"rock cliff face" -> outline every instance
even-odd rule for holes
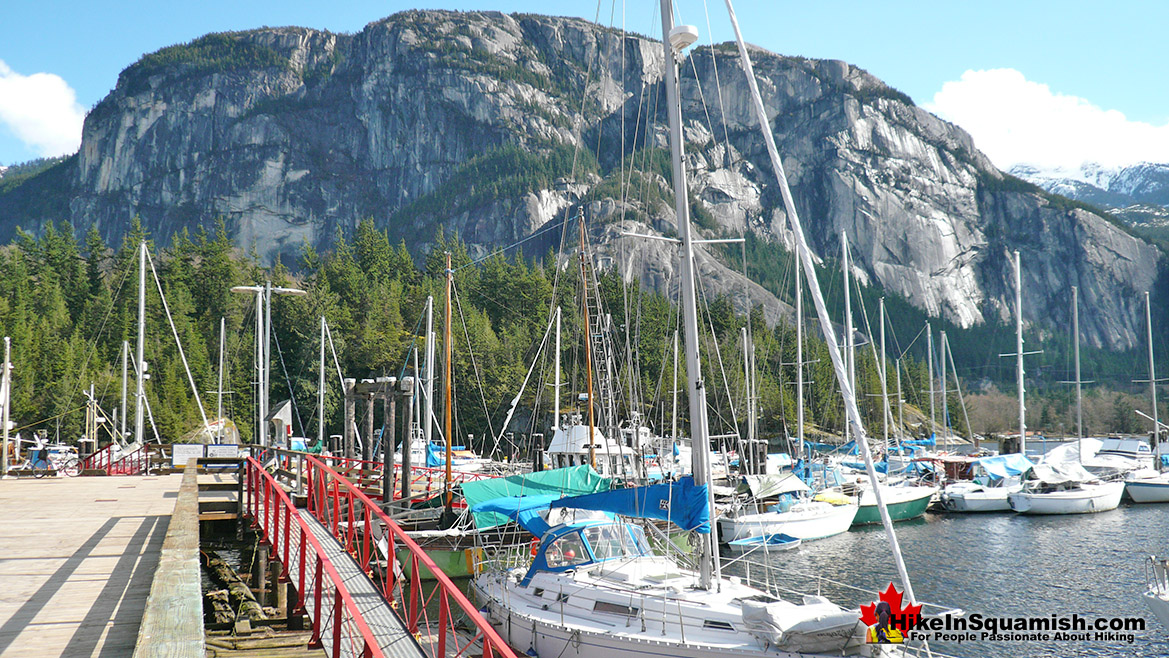
[[[146,56],[123,72],[116,88],[87,117],[81,151],[44,181],[0,195],[0,238],[50,219],[69,219],[80,231],[95,223],[108,240],[118,240],[136,213],[163,242],[178,231],[225,217],[238,245],[290,263],[304,242],[323,247],[367,216],[424,251],[439,224],[481,251],[503,246],[583,212],[595,242],[631,276],[661,290],[676,284],[670,244],[619,237],[624,232],[672,234],[677,229],[668,188],[661,42],[572,19],[519,15],[408,11],[371,24],[354,36],[293,27],[212,36]],[[1011,250],[1024,253],[1025,319],[1056,324],[1068,316],[1069,285],[1080,286],[1085,340],[1121,349],[1139,344],[1141,295],[1156,279],[1159,252],[1092,213],[1012,185],[975,147],[967,133],[925,112],[866,72],[842,62],[791,58],[753,51],[764,99],[808,237],[820,256],[836,257],[842,230],[853,246],[857,275],[963,327],[1012,316]],[[693,214],[705,237],[734,236],[746,231],[790,246],[791,238],[733,47],[696,48],[683,63],[683,97]],[[711,252],[699,255],[707,293],[744,291],[744,281]],[[788,310],[757,285],[745,289],[774,321]],[[31,204],[28,195],[50,189],[68,203]],[[549,229],[532,246],[548,245],[559,232]]]

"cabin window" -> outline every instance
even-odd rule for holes
[[[563,536],[554,541],[548,548],[546,552],[547,565],[552,568],[564,568],[587,562],[589,559],[579,534],[574,532]]]
[[[703,628],[707,629],[733,631],[735,630],[732,624],[728,622],[720,620],[704,620]]]
[[[594,612],[599,612],[634,617],[639,614],[639,608],[626,605],[613,603],[604,601],[596,601],[594,608]]]
[[[536,588],[534,591],[534,596],[538,597],[542,597],[544,592],[544,588]]]

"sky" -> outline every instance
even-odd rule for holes
[[[1113,167],[1144,161],[1169,162],[1169,62],[1163,36],[1169,21],[1169,2],[1128,0],[1106,2],[1070,0],[950,1],[739,0],[735,5],[746,41],[781,54],[844,60],[862,68],[913,98],[918,105],[965,128],[995,164],[1004,169],[1019,163],[1072,170],[1087,161]],[[207,0],[195,3],[166,0],[45,0],[5,3],[0,9],[0,166],[77,151],[85,112],[113,89],[119,72],[144,54],[212,32],[292,25],[346,32],[358,32],[367,24],[408,8],[491,10],[579,16],[642,34],[657,35],[656,1],[604,0],[598,4],[552,0],[419,0],[415,2],[268,0]],[[733,37],[723,3],[712,0],[675,0],[680,21],[697,25],[702,43],[727,41]]]

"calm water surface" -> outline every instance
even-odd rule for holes
[[[1146,631],[1137,631],[1134,644],[1105,642],[930,644],[936,651],[965,658],[997,658],[1075,656],[1169,656],[1169,631],[1159,625],[1139,597],[1146,590],[1142,562],[1147,554],[1169,555],[1169,506],[1123,504],[1120,509],[1102,514],[1032,517],[1003,513],[984,515],[928,514],[922,519],[896,524],[897,534],[918,599],[989,616],[1042,616],[1078,613],[1081,617],[1122,616],[1147,618]],[[804,544],[797,550],[775,555],[772,561],[784,571],[783,584],[800,591],[815,592],[818,582],[807,573],[876,591],[897,578],[888,541],[879,525]],[[837,603],[855,605],[871,602],[873,596],[820,580],[821,592]],[[732,565],[727,571],[733,575],[739,568]]]

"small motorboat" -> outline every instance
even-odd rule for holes
[[[729,542],[729,546],[732,550],[745,553],[757,550],[770,551],[785,551],[794,549],[800,546],[802,539],[785,534],[777,533],[739,539]]]

